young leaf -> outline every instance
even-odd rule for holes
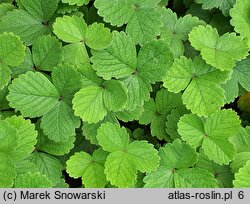
[[[209,64],[223,71],[234,69],[236,61],[240,61],[240,60],[245,58],[248,54],[248,46],[244,42],[242,37],[238,36],[234,33],[227,33],[222,36],[219,36],[217,29],[207,25],[206,27],[200,26],[193,28],[189,35],[189,40],[194,48],[200,51],[203,59]]]
[[[51,182],[46,176],[41,174],[37,172],[33,173],[29,172],[29,173],[19,175],[15,181],[15,188],[52,188],[52,186],[53,186]]]
[[[80,152],[76,153],[72,156],[70,158],[67,162],[67,168],[66,166],[67,171],[71,177],[75,178],[82,177],[82,179],[83,183],[86,188],[104,188],[107,183],[106,177],[104,173],[104,164],[106,160],[108,153],[102,150],[103,149],[97,149],[99,150],[95,150],[92,156],[85,152]]]
[[[56,89],[50,81],[42,74],[38,72],[32,73],[34,72],[28,72],[25,74],[21,75],[16,79],[12,83],[9,87],[10,92],[7,98],[10,103],[10,106],[21,112],[25,116],[34,117],[38,117],[43,115],[53,108],[58,101],[59,95]]]

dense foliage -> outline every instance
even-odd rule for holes
[[[250,0],[60,0],[0,0],[0,187],[120,187],[154,187],[179,188],[250,187],[250,11]]]

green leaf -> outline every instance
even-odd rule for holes
[[[10,125],[16,129],[16,131],[18,138],[16,139],[17,141],[17,143],[15,151],[11,152],[11,156],[15,162],[23,160],[25,158],[34,151],[37,140],[36,141],[37,135],[37,131],[35,130],[35,126],[32,124],[30,120],[26,119],[26,120],[21,116],[13,116],[10,118],[6,118],[5,121],[7,121]],[[12,145],[14,144],[12,140]]]
[[[82,6],[83,4],[87,5],[88,4],[90,0],[62,0],[63,3],[68,3],[70,5],[75,5],[76,4],[78,6]]]
[[[248,161],[244,167],[240,168],[238,173],[235,174],[235,180],[233,181],[234,187],[239,188],[249,188],[250,186],[250,161]]]
[[[104,188],[107,183],[106,177],[104,173],[104,164],[106,160],[107,154],[106,152],[101,149],[97,149],[99,150],[95,150],[92,156],[85,152],[80,152],[76,153],[72,156],[70,158],[67,162],[67,168],[66,166],[67,172],[71,177],[75,178],[82,177],[82,179],[83,183],[86,188]]]
[[[51,156],[44,153],[40,153],[36,152],[37,153],[33,153],[29,158],[29,160],[36,164],[36,165],[38,168],[40,173],[44,175],[52,182],[53,186],[58,183],[59,180],[62,175],[62,166],[60,162],[57,158]]]
[[[241,152],[237,154],[234,160],[230,165],[231,168],[233,173],[237,173],[239,169],[245,165],[250,158],[250,151],[246,152]]]
[[[153,39],[158,35],[160,35],[160,28],[162,25],[161,14],[158,9],[156,9],[157,5],[161,0],[147,1],[124,0],[120,1],[112,0],[113,1],[107,0],[96,0],[94,4],[98,10],[98,14],[103,17],[105,22],[111,23],[111,24],[119,27],[126,23],[127,23],[126,31],[133,39],[136,44],[142,44]]]
[[[184,143],[177,139],[172,144],[168,144],[164,147],[161,147],[159,151],[159,156],[161,157],[160,166],[157,170],[151,173],[146,175],[144,179],[145,185],[144,187],[149,188],[185,188],[190,187],[192,188],[217,187],[217,183],[212,174],[204,170],[193,168],[189,168],[197,163],[197,155],[196,150],[189,145]]]
[[[1,152],[4,153],[9,154],[13,152],[14,152],[17,147],[18,143],[18,139],[17,130],[10,124],[6,121],[0,120],[0,154]]]
[[[42,74],[38,72],[32,73],[34,72],[27,72],[26,74],[20,75],[17,79],[13,80],[11,85],[9,87],[10,94],[7,97],[10,103],[10,106],[21,112],[23,116],[36,117],[42,116],[52,109],[58,101],[59,95],[57,91],[51,82]]]
[[[136,174],[137,172],[135,165],[130,160],[129,154],[127,154],[124,152],[120,151],[116,151],[111,154],[107,157],[107,161],[105,163],[105,172],[107,180],[109,180],[111,184],[117,186],[121,188],[126,188],[134,184],[135,181],[137,176]]]
[[[109,111],[114,111],[114,112],[123,110],[125,108],[127,97],[127,90],[123,83],[119,81],[113,80],[108,80],[110,81],[105,81],[103,84],[104,89],[103,94],[103,98],[105,106]]]
[[[244,58],[248,55],[248,46],[244,42],[242,37],[238,36],[234,33],[227,33],[220,37],[217,30],[209,25],[205,26],[200,26],[193,28],[189,35],[189,39],[192,46],[196,49],[200,51],[203,58],[207,63],[223,71],[234,69],[236,61],[239,61]]]
[[[63,45],[62,54],[62,62],[78,65],[82,64],[80,63],[85,63],[89,62],[89,56],[87,52],[86,48],[81,42],[79,43],[68,44],[64,46]]]
[[[83,88],[75,94],[75,96],[73,100],[73,109],[75,110],[75,114],[76,116],[80,116],[83,120],[83,121],[91,123],[95,123],[103,119],[107,114],[107,110],[105,107],[103,100],[103,92],[101,87],[93,86],[90,86]]]
[[[136,106],[136,109],[132,111],[128,110],[125,110],[118,112],[115,113],[116,117],[120,120],[124,122],[132,121],[137,120],[139,120],[139,118],[143,111],[143,107],[142,106],[138,106],[137,108]]]
[[[139,75],[141,75],[148,79],[151,83],[154,83],[158,81],[161,81],[163,77],[166,73],[168,69],[172,66],[172,61],[173,57],[169,47],[160,40],[155,40],[145,44],[140,50],[139,54],[138,55],[138,66],[137,70],[139,73]]]
[[[74,67],[67,64],[62,64],[64,65],[60,65],[54,68],[52,72],[52,79],[53,83],[57,90],[60,95],[61,100],[66,102],[67,103],[71,106],[72,100],[75,93],[80,90],[81,86],[81,83],[78,82],[81,80],[81,76],[80,75],[74,68]]]
[[[239,118],[235,112],[229,109],[230,110],[223,110],[210,115],[206,120],[203,120],[197,116],[192,114],[186,115],[180,118],[178,125],[178,131],[182,138],[193,146],[196,147],[202,145],[204,151],[208,158],[214,161],[219,164],[227,164],[234,159],[235,155],[235,151],[234,147],[232,143],[228,141],[228,138],[234,136],[239,131],[240,127],[240,122]]]
[[[210,10],[214,8],[218,8],[222,11],[225,16],[228,16],[229,12],[229,11],[233,6],[235,4],[236,0],[195,0],[196,3],[202,4],[202,8],[204,9],[208,9]]]
[[[104,24],[99,24],[95,22],[95,23],[89,26],[87,30],[86,37],[85,36],[86,45],[91,48],[96,50],[100,50],[106,48],[111,42],[112,38],[112,34],[111,34],[109,29],[104,27]]]
[[[25,159],[17,162],[15,162],[16,172],[17,170],[17,176],[23,174],[25,174],[29,172],[33,173],[38,172],[38,169],[35,164],[30,161],[31,160]]]
[[[80,118],[75,116],[72,109],[68,104],[63,101],[59,101],[49,112],[44,115],[43,116],[41,120],[41,125],[40,125],[43,130],[45,135],[47,135],[49,139],[54,141],[57,142],[62,142],[69,139],[71,137],[75,135],[75,129],[79,127],[80,125]]]
[[[51,188],[53,186],[51,182],[46,176],[39,173],[38,172],[32,173],[29,172],[29,173],[19,175],[15,181],[15,188]]]
[[[202,169],[205,169],[211,173],[212,173],[219,183],[219,187],[222,188],[232,188],[232,181],[234,176],[229,166],[227,165],[220,165],[209,159],[204,153],[204,151],[200,151],[199,156],[198,162],[195,167]]]
[[[33,58],[34,62],[35,65],[38,70],[49,71],[53,71],[51,70],[61,62],[62,54],[62,45],[56,37],[48,35],[45,36],[39,37],[34,43],[32,47]]]
[[[97,51],[92,51],[93,56],[91,60],[93,64],[93,69],[97,71],[97,75],[102,77],[107,80],[107,79],[111,79],[113,77],[117,78],[121,78],[127,76],[128,76],[134,72],[136,68],[137,64],[136,48],[130,36],[125,34],[124,32],[114,32],[112,41],[108,48],[103,50]]]
[[[24,61],[25,53],[25,47],[22,43],[19,37],[15,35],[12,33],[2,33],[4,34],[0,34],[0,61],[10,66],[16,66],[23,62]]]
[[[124,127],[120,128],[120,126],[116,124],[108,122],[106,123],[101,125],[101,126],[97,131],[97,139],[99,143],[99,144],[105,151],[112,152],[122,150],[127,148],[129,144],[129,136],[127,131]]]
[[[0,175],[3,177],[0,180],[0,187],[3,188],[8,188],[12,187],[14,183],[14,179],[15,179],[17,174],[16,171],[15,166],[12,160],[7,154],[0,152],[0,164],[1,162],[0,169]]]
[[[249,31],[250,33],[249,13],[248,13],[250,6],[250,2],[247,0],[238,0],[230,11],[230,15],[232,18],[230,22],[234,27],[235,31],[239,33],[242,37],[247,38],[248,46],[250,46],[250,36]]]
[[[59,38],[65,42],[72,43],[76,43],[81,41],[84,40],[87,30],[87,25],[82,18],[75,16],[66,16],[66,15],[62,17],[58,17],[53,25],[53,31],[57,36]]]
[[[14,10],[15,8],[15,6],[9,3],[1,3],[0,6],[0,20],[1,18],[1,17],[5,16],[8,12]]]
[[[192,15],[188,14],[183,17],[177,18],[177,14],[175,13],[170,9],[165,9],[165,8],[161,10],[163,17],[164,26],[161,29],[161,39],[168,43],[169,46],[172,53],[173,53],[174,57],[179,57],[184,54],[184,48],[183,41],[187,41],[188,35],[192,29],[194,27],[199,25],[204,24],[199,18],[191,16]]]
[[[181,92],[179,91],[184,90],[182,97],[183,102],[186,106],[191,112],[200,116],[202,115],[206,116],[219,110],[224,104],[224,97],[225,99],[224,91],[219,84],[226,82],[229,78],[231,73],[229,72],[224,72],[217,70],[211,66],[205,63],[200,57],[196,57],[193,61],[185,57],[181,57],[180,59],[175,59],[174,64],[167,73],[163,80],[164,86],[170,91],[176,93]]]
[[[54,14],[58,6],[59,0],[34,0],[31,2],[28,0],[20,0],[20,2],[30,14],[41,21],[47,22]]]
[[[27,46],[32,45],[34,42],[38,37],[49,33],[48,27],[42,24],[42,22],[38,20],[38,19],[34,17],[26,11],[24,10],[19,10],[15,9],[15,10],[8,12],[7,15],[6,15],[1,18],[0,25],[0,32],[12,32],[17,35],[20,36],[21,40],[24,41]]]
[[[1,90],[8,85],[10,80],[11,80],[11,71],[8,65],[4,64],[0,62],[0,90]]]
[[[42,130],[39,126],[39,123],[37,128],[38,130],[38,141],[36,147],[38,149],[46,153],[48,153],[52,155],[61,156],[66,154],[70,152],[70,150],[74,147],[74,143],[76,139],[75,136],[71,136],[66,140],[65,140],[58,142],[54,142],[53,140],[47,139],[49,138],[45,135],[44,134]]]
[[[248,152],[250,148],[250,126],[248,126],[245,128],[241,127],[238,133],[234,136],[230,138],[229,137],[230,142],[232,142],[235,148],[238,153],[243,152]]]

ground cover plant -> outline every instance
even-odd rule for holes
[[[163,188],[205,188],[250,187],[250,59],[249,55],[250,41],[250,1],[245,0],[96,0],[0,0],[0,187],[45,187],[74,187]]]

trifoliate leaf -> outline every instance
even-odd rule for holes
[[[106,160],[108,153],[102,150],[103,149],[97,149],[99,150],[95,150],[92,156],[85,152],[80,152],[76,153],[72,156],[70,158],[67,162],[67,168],[66,166],[67,172],[71,177],[75,178],[82,177],[82,179],[83,183],[86,188],[104,188],[107,183],[106,177],[104,173],[104,164]]]
[[[249,188],[250,186],[250,161],[248,161],[244,167],[240,168],[238,173],[235,174],[235,180],[233,182],[234,187],[239,188]]]
[[[199,18],[191,16],[190,14],[186,15],[185,16],[178,19],[176,13],[175,13],[170,9],[165,9],[165,8],[161,10],[163,15],[164,26],[161,29],[161,39],[168,43],[169,47],[170,47],[171,51],[175,57],[178,57],[184,54],[184,46],[182,41],[186,41],[188,37],[188,35],[192,29],[194,27],[199,25],[204,24]]]
[[[111,123],[106,123],[99,128],[97,132],[97,138],[99,143],[104,150],[111,152],[108,156],[105,165],[105,173],[107,177],[111,184],[120,187],[128,187],[133,185],[136,179],[137,170],[148,173],[156,169],[158,165],[159,158],[157,154],[157,150],[154,149],[152,144],[149,144],[145,141],[136,141],[129,144],[129,135],[127,131],[124,127],[120,128],[118,125]]]
[[[245,128],[241,127],[237,135],[233,136],[234,137],[229,138],[230,142],[232,142],[235,148],[238,153],[243,152],[249,152],[250,148],[250,127],[248,126]]]
[[[202,169],[205,169],[214,175],[214,176],[217,180],[220,188],[232,188],[233,173],[231,171],[230,167],[227,165],[220,165],[209,159],[204,153],[204,151],[200,151],[199,156],[198,162],[195,167]]]
[[[160,139],[166,139],[167,141],[168,137],[166,131],[166,126],[167,116],[171,111],[171,110],[180,105],[182,105],[181,96],[180,94],[171,93],[166,89],[161,89],[161,90],[157,92],[156,97],[154,102],[151,98],[151,100],[145,102],[144,106],[144,110],[139,119],[140,124],[147,124],[151,123],[150,128],[151,126],[151,132],[152,136],[155,136]]]
[[[59,160],[56,158],[44,153],[40,153],[36,152],[37,153],[33,153],[29,158],[29,160],[36,164],[36,165],[38,168],[40,173],[46,176],[52,183],[54,185],[56,184],[62,175],[62,166]]]
[[[104,24],[99,24],[95,22],[95,23],[89,26],[87,30],[86,36],[85,37],[86,45],[91,48],[97,50],[103,49],[107,47],[111,42],[112,38],[112,34],[111,34],[109,29],[104,27]]]
[[[118,121],[114,114],[108,113],[103,120],[98,122],[99,123],[90,124],[86,122],[83,124],[82,128],[83,134],[86,138],[87,139],[92,143],[90,144],[94,144],[98,145],[98,141],[96,137],[97,137],[97,131],[100,126],[105,123],[108,122],[118,124],[120,123]]]
[[[75,93],[80,90],[81,86],[81,83],[78,82],[81,80],[81,76],[80,75],[74,68],[74,67],[67,64],[62,64],[64,65],[60,65],[54,68],[52,72],[52,79],[53,83],[57,90],[60,95],[61,100],[62,100],[71,105],[72,100]]]
[[[46,22],[53,16],[58,6],[59,0],[34,0],[31,2],[28,0],[20,0],[20,2],[30,14],[41,21]]]
[[[247,162],[249,159],[250,161],[250,150],[247,152],[241,152],[237,154],[234,160],[230,165],[231,168],[233,173],[237,173],[240,168],[244,166]]]
[[[145,1],[126,0],[118,1],[114,0],[110,1],[106,0],[97,0],[94,4],[98,10],[98,14],[103,17],[105,22],[111,23],[111,25],[119,26],[119,27],[126,23],[127,23],[126,32],[132,37],[135,44],[142,44],[153,39],[160,34],[160,28],[162,25],[161,14],[158,9],[156,9],[157,5],[161,0]]]
[[[61,142],[67,140],[71,137],[75,135],[75,129],[79,127],[80,125],[80,118],[75,116],[72,109],[68,104],[63,101],[59,101],[51,110],[44,115],[43,116],[41,120],[41,127],[43,130],[45,135],[47,135],[49,139],[54,141],[57,142]]]
[[[14,179],[15,179],[17,174],[16,171],[15,166],[11,158],[7,154],[0,152],[0,164],[1,162],[0,169],[0,175],[3,177],[0,180],[0,187],[3,188],[8,188],[12,187],[14,183]]]
[[[16,128],[14,127],[6,121],[0,120],[0,154],[1,152],[4,153],[9,154],[13,152],[14,152],[17,147],[18,143],[18,137]]]
[[[24,10],[18,10],[16,9],[12,11],[7,13],[7,15],[6,15],[1,18],[0,25],[0,32],[12,32],[17,35],[20,36],[21,40],[24,41],[27,46],[32,45],[34,42],[38,37],[49,33],[48,27],[47,26],[42,24],[39,20]]]
[[[97,131],[97,139],[99,143],[100,146],[106,151],[111,152],[127,149],[129,143],[129,139],[127,131],[124,127],[120,128],[119,125],[108,122],[102,125],[101,126]]]
[[[66,140],[65,140],[58,142],[54,142],[53,140],[47,139],[49,138],[45,135],[44,134],[40,127],[37,127],[38,131],[38,141],[36,147],[37,149],[49,154],[53,155],[60,156],[64,155],[70,152],[70,150],[74,147],[75,137],[76,136],[71,136]]]
[[[156,170],[149,174],[148,173],[144,179],[145,184],[146,183],[144,187],[149,188],[172,188],[177,187],[175,188],[200,187],[216,187],[217,183],[212,174],[204,170],[193,168],[189,168],[197,163],[197,158],[198,154],[197,154],[195,149],[189,145],[184,143],[177,139],[172,144],[168,144],[164,147],[160,148],[159,153],[160,158],[161,156],[160,167]]]
[[[82,63],[86,63],[89,62],[89,57],[85,46],[80,42],[81,43],[66,44],[68,45],[63,46],[62,53],[62,60],[63,62],[72,64],[79,65]]]
[[[107,109],[107,110],[116,112],[119,111],[123,110],[126,104],[127,96],[127,90],[123,83],[119,81],[113,80],[108,80],[110,81],[105,81],[103,84],[104,89],[103,94],[103,98],[105,106]]]
[[[59,95],[56,89],[50,81],[42,74],[38,72],[35,73],[31,72],[27,72],[26,74],[20,75],[17,79],[13,80],[11,85],[9,87],[10,92],[7,98],[10,102],[10,106],[21,112],[25,116],[34,117],[38,117],[43,115],[53,108],[58,101]]]
[[[15,181],[15,188],[51,188],[53,186],[52,183],[46,176],[39,173],[38,172],[32,173],[29,172],[29,173],[19,175]]]
[[[51,70],[61,62],[62,54],[62,45],[57,38],[53,36],[47,35],[48,36],[43,36],[38,38],[34,43],[32,47],[33,59],[35,65],[38,70],[49,71],[53,71]]]
[[[223,110],[210,115],[206,120],[203,120],[197,116],[192,114],[186,115],[180,118],[178,125],[178,131],[182,138],[190,144],[195,147],[202,145],[204,152],[208,157],[210,159],[214,161],[219,164],[227,164],[234,159],[235,155],[235,150],[233,144],[228,141],[229,137],[236,135],[240,128],[240,122],[239,118],[235,112],[231,110]]]
[[[1,90],[8,85],[10,80],[11,80],[11,70],[8,65],[4,64],[0,62],[0,90]]]
[[[172,66],[172,61],[173,57],[171,52],[168,46],[161,41],[159,40],[155,40],[145,44],[140,50],[139,54],[138,55],[138,61],[137,70],[139,73],[139,75],[141,75],[148,79],[151,83],[154,83],[158,81],[161,81],[163,77],[166,73],[168,69]]]
[[[16,7],[13,5],[9,3],[1,3],[0,6],[0,20],[1,18],[2,17],[7,14],[7,12],[14,10]]]
[[[169,136],[173,139],[181,138],[177,130],[178,129],[177,124],[179,121],[180,117],[190,112],[184,107],[186,106],[180,106],[172,110],[170,114],[168,114],[167,118],[166,127],[166,131]]]
[[[63,3],[68,3],[69,5],[73,5],[77,4],[77,6],[82,6],[83,4],[87,5],[88,4],[90,0],[62,0]]]
[[[127,76],[131,74],[135,71],[137,65],[136,50],[135,46],[130,36],[125,34],[124,32],[114,32],[112,41],[108,48],[103,50],[97,51],[92,51],[93,56],[91,60],[93,64],[93,69],[97,71],[97,75],[102,77],[107,80],[107,79],[111,79],[113,77],[117,78],[121,78]]]
[[[223,71],[234,69],[236,61],[239,61],[244,58],[248,55],[248,46],[244,42],[242,37],[238,36],[234,33],[227,33],[222,36],[219,36],[217,29],[207,25],[206,27],[200,26],[193,28],[189,35],[189,39],[193,47],[201,52],[202,58],[209,64]]]
[[[185,104],[187,108],[191,110],[191,112],[196,114],[200,116],[202,115],[206,116],[210,114],[219,110],[224,104],[224,91],[219,84],[226,82],[229,78],[231,73],[229,72],[222,72],[212,67],[204,62],[200,57],[196,57],[193,61],[184,57],[179,58],[181,59],[175,59],[174,64],[167,73],[163,80],[164,84],[164,87],[168,88],[168,90],[172,92],[177,93],[185,89],[185,90],[182,96],[183,103]]]
[[[11,33],[2,33],[4,34],[0,34],[0,61],[10,66],[16,66],[23,62],[24,61],[25,53],[25,47],[20,40],[20,39],[18,36],[14,35]]]
[[[16,129],[18,138],[17,141],[16,149],[10,154],[14,161],[19,161],[27,157],[31,153],[34,151],[35,147],[35,145],[37,142],[36,137],[37,139],[37,131],[35,130],[35,126],[32,124],[30,120],[26,119],[26,120],[21,116],[13,116],[13,117],[5,119],[10,125]]]
[[[195,0],[196,3],[202,4],[202,8],[204,9],[208,9],[210,10],[214,8],[219,8],[225,16],[228,16],[229,12],[229,11],[233,6],[235,4],[236,0]]]
[[[56,21],[53,26],[53,31],[57,36],[59,38],[65,42],[72,43],[76,43],[82,41],[83,41],[87,31],[87,25],[82,18],[75,16],[65,16],[63,17],[58,17],[56,20]]]
[[[84,121],[91,123],[95,123],[103,119],[107,114],[107,110],[105,107],[103,99],[103,92],[101,87],[93,86],[89,86],[82,89],[78,92],[76,93],[74,98],[73,101],[73,109],[75,110],[75,114],[76,116],[80,116],[83,120]]]
[[[230,22],[234,27],[235,31],[239,33],[242,37],[247,38],[248,46],[250,46],[250,36],[249,31],[250,33],[250,29],[249,25],[250,25],[248,18],[249,20],[249,14],[248,12],[250,8],[250,2],[247,0],[238,0],[233,7],[230,12],[230,15],[232,18]]]

